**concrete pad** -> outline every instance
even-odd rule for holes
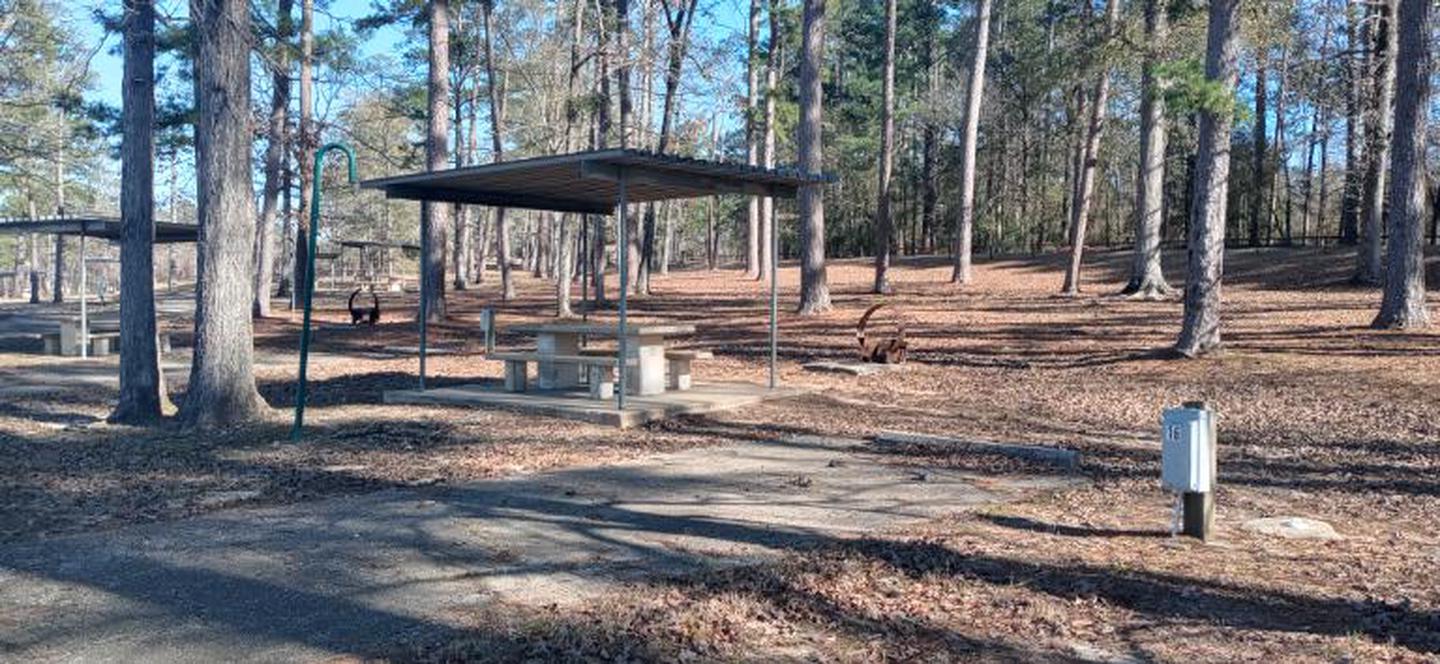
[[[1273,517],[1252,519],[1241,524],[1243,529],[1255,533],[1288,539],[1309,539],[1331,541],[1344,539],[1328,522],[1296,516]]]
[[[339,656],[377,656],[418,644],[478,636],[468,622],[479,608],[515,605],[580,604],[632,582],[710,567],[765,559],[790,549],[858,537],[1021,496],[1030,489],[1053,490],[1079,482],[1056,477],[988,478],[983,490],[962,471],[890,464],[885,456],[865,451],[863,441],[799,437],[683,451],[625,463],[459,485],[398,489],[282,507],[228,510],[193,519],[20,543],[0,543],[0,660],[28,661],[307,661]]]
[[[615,401],[591,399],[587,389],[508,391],[494,384],[473,384],[426,390],[395,390],[384,392],[384,403],[495,408],[627,428],[684,414],[701,414],[737,408],[775,399],[789,398],[807,393],[805,389],[784,387],[773,389],[748,383],[728,382],[694,383],[690,390],[665,392],[649,396],[627,396],[625,410],[617,409]]]

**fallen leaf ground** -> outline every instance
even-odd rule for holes
[[[829,269],[837,309],[822,317],[781,316],[781,379],[814,389],[810,396],[711,417],[682,419],[627,432],[503,412],[383,405],[382,390],[414,385],[415,360],[365,358],[387,346],[415,345],[412,301],[389,299],[381,327],[345,329],[338,297],[326,299],[316,346],[326,357],[312,366],[311,434],[299,445],[286,442],[294,368],[276,365],[257,371],[262,391],[277,412],[273,420],[204,437],[173,429],[140,430],[101,424],[114,392],[94,388],[10,399],[0,410],[0,536],[28,538],[185,516],[234,504],[278,503],[400,485],[455,482],[582,463],[603,463],[664,450],[790,435],[866,437],[890,429],[1080,449],[1089,487],[941,520],[919,528],[818,545],[771,562],[637,585],[609,600],[581,608],[501,607],[472,619],[487,637],[397,655],[432,660],[509,659],[1138,661],[1438,661],[1440,645],[1440,342],[1437,332],[1377,332],[1366,328],[1380,294],[1345,285],[1353,255],[1335,250],[1232,251],[1227,260],[1225,351],[1212,359],[1176,360],[1164,352],[1178,330],[1180,304],[1114,298],[1128,256],[1103,252],[1090,259],[1086,296],[1058,298],[1061,258],[1055,256],[983,262],[972,287],[952,287],[943,260],[900,260],[893,277],[898,293],[886,298],[907,324],[914,360],[904,372],[856,378],[804,371],[801,362],[853,354],[855,319],[872,301],[867,263],[842,260]],[[766,289],[731,272],[679,271],[657,278],[654,295],[633,302],[638,317],[693,322],[717,358],[698,367],[699,378],[764,380]],[[1193,399],[1207,400],[1221,415],[1219,533],[1210,545],[1168,537],[1172,500],[1158,489],[1158,421],[1162,408]],[[435,345],[462,353],[430,359],[435,383],[499,379],[499,366],[481,360],[475,321],[495,292],[492,282],[452,297],[453,322],[437,327]],[[1336,543],[1270,539],[1239,528],[1249,518],[1280,514],[1324,519],[1346,537]],[[890,449],[896,463],[942,464],[1008,477],[1032,470],[1021,462],[914,446]],[[553,304],[542,282],[525,280],[519,301],[499,306],[502,323],[548,316]],[[293,352],[298,318],[259,322],[256,346],[272,355]],[[0,372],[19,371],[44,360],[17,349],[0,354]],[[799,274],[790,266],[781,273],[782,301],[792,301]]]

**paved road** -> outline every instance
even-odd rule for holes
[[[844,440],[801,438],[781,443],[753,443],[668,454],[626,464],[551,472],[505,480],[398,490],[275,508],[231,510],[186,520],[0,547],[0,659],[14,661],[293,661],[382,652],[399,644],[427,643],[468,636],[467,613],[498,600],[538,604],[575,601],[620,582],[727,561],[757,559],[804,542],[860,535],[992,502],[1030,488],[1064,486],[1069,480],[1045,477],[979,486],[955,471],[894,467]]]

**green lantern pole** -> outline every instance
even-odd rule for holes
[[[307,263],[304,275],[304,307],[295,416],[291,434],[291,440],[299,440],[302,432],[307,395],[307,378],[308,354],[311,337],[311,324],[319,216],[322,191],[321,186],[325,156],[332,150],[340,150],[347,157],[349,183],[353,185],[357,182],[355,158],[351,149],[345,144],[336,142],[324,145],[315,153],[314,162],[308,245]]]

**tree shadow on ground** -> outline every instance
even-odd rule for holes
[[[103,419],[91,414],[78,412],[64,412],[28,407],[15,403],[0,403],[0,416],[13,417],[52,425],[71,426],[83,426],[97,423]]]
[[[708,652],[713,656],[723,655],[725,644],[713,644],[687,630],[673,629],[663,615],[618,620],[616,616],[568,615],[560,611],[536,612],[519,607],[473,606],[454,620],[443,622],[386,608],[359,596],[307,590],[220,570],[178,565],[146,556],[111,555],[99,570],[52,565],[43,560],[5,561],[5,568],[102,591],[172,617],[163,635],[137,633],[138,639],[113,639],[108,653],[121,655],[146,642],[166,644],[198,659],[222,659],[245,652],[291,653],[283,656],[346,655],[401,661],[625,661],[664,662]],[[1088,661],[1072,656],[971,637],[938,627],[860,615],[819,595],[783,585],[772,590],[768,599],[778,604],[802,604],[849,633],[867,637],[903,630],[905,636],[955,655],[963,654],[981,661]],[[47,652],[54,642],[87,627],[83,614],[29,629],[5,640],[3,652],[22,656]],[[206,637],[206,632],[217,630],[242,640],[243,652]],[[500,612],[506,617],[482,626],[457,626],[482,622]]]
[[[1440,612],[1417,610],[1409,606],[1370,600],[1313,597],[1302,594],[1161,573],[1078,564],[1066,566],[960,553],[940,543],[918,541],[902,542],[868,539],[840,544],[841,551],[881,560],[911,576],[944,575],[973,579],[995,585],[1022,583],[1027,587],[1067,600],[1095,597],[1156,619],[1196,621],[1232,628],[1295,632],[1342,636],[1360,632],[1380,642],[1391,641],[1420,653],[1440,653]]]
[[[342,375],[337,377],[307,381],[307,407],[365,404],[384,404],[384,392],[395,390],[413,390],[418,388],[418,375],[400,371],[379,371],[371,373]],[[262,379],[257,381],[258,390],[272,408],[292,409],[296,406],[297,387],[295,379]],[[474,377],[428,376],[426,382],[427,390],[467,384],[499,384],[498,379]]]
[[[1126,529],[1098,528],[1041,522],[1023,517],[988,514],[980,514],[976,517],[998,526],[1050,535],[1087,538],[1091,537],[1108,538],[1131,537],[1148,537],[1157,538],[1170,536],[1167,531],[1152,529]]]

